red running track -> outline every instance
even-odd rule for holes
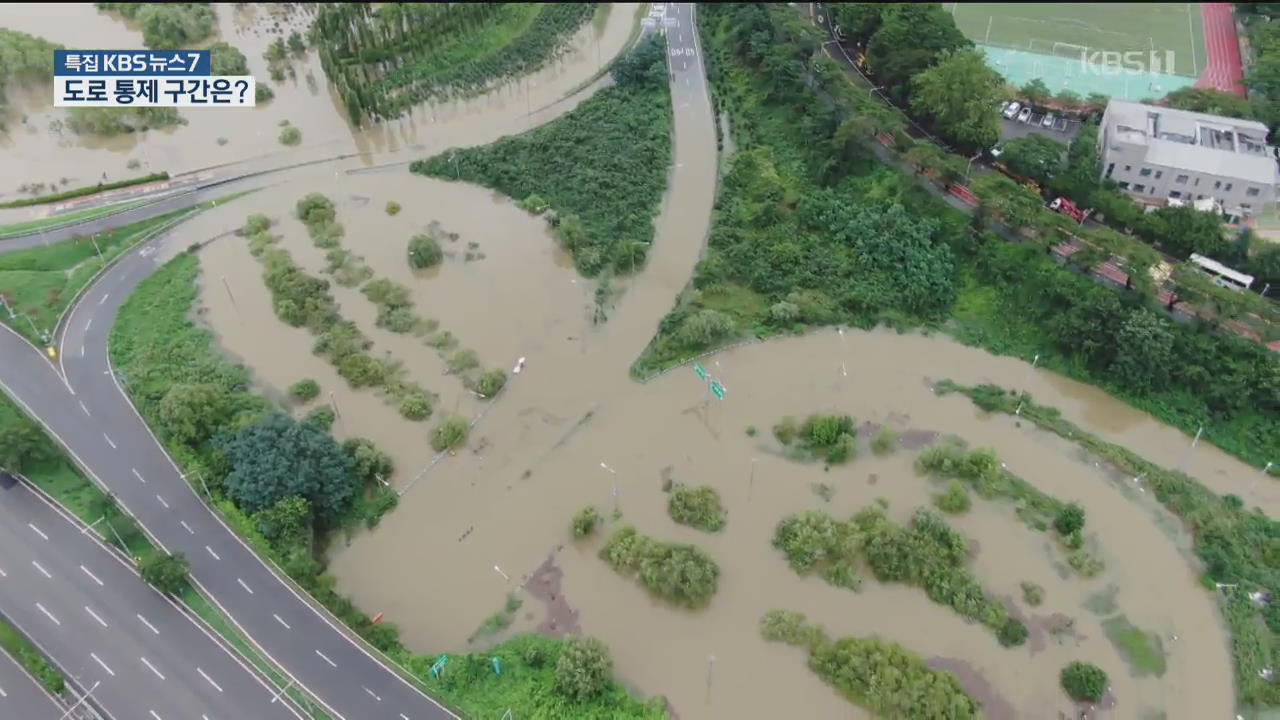
[[[1246,93],[1242,83],[1243,69],[1232,3],[1200,3],[1207,57],[1206,66],[1194,87],[1215,89],[1245,97]]]

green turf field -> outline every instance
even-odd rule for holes
[[[1204,68],[1206,59],[1199,3],[947,3],[959,29],[977,44],[1079,59],[1084,48],[1089,51],[1156,51],[1163,60],[1167,51],[1173,53],[1173,68],[1165,67],[1163,72],[1196,78]]]

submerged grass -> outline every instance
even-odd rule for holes
[[[1130,666],[1131,675],[1139,676],[1152,675],[1159,677],[1164,675],[1166,668],[1166,658],[1161,639],[1158,635],[1144,631],[1133,625],[1123,614],[1103,621],[1102,626],[1105,633],[1117,650]]]

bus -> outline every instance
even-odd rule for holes
[[[1210,276],[1215,284],[1225,288],[1237,290],[1247,290],[1254,282],[1254,277],[1230,268],[1212,259],[1193,253],[1188,260],[1194,264],[1203,272]]]

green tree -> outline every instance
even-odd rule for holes
[[[1174,336],[1167,320],[1146,309],[1139,309],[1132,312],[1120,329],[1116,336],[1117,352],[1110,369],[1112,376],[1130,392],[1138,395],[1164,389],[1167,385],[1171,369],[1175,362],[1174,349]]]
[[[973,48],[973,43],[958,30],[950,14],[937,3],[890,3],[883,12],[883,21],[869,41],[867,47],[868,62],[876,81],[890,88],[890,93],[898,100],[906,99],[906,85],[913,77],[934,65],[945,52]],[[986,107],[989,116],[996,105],[993,101]]]
[[[298,496],[308,500],[319,521],[327,523],[344,517],[350,510],[361,485],[353,470],[351,459],[327,433],[309,423],[299,423],[284,415],[274,414],[255,424],[244,427],[222,445],[230,470],[225,479],[226,494],[242,509],[251,514],[272,506],[285,497]]]
[[[378,482],[379,476],[383,481],[390,477],[394,469],[392,458],[385,452],[377,448],[371,440],[359,437],[346,439],[342,444],[342,449],[351,458],[353,470],[360,481],[366,484],[371,484]]]
[[[330,430],[336,420],[336,414],[332,408],[326,405],[321,405],[310,410],[304,417],[304,422],[311,424],[326,431]]]
[[[1041,135],[1030,135],[1025,137],[1014,139],[1004,143],[1003,152],[1000,159],[1016,174],[1033,179],[1042,184],[1054,177],[1061,171],[1067,145]]]
[[[612,663],[607,647],[596,638],[574,638],[567,641],[556,664],[555,673],[556,688],[564,695],[576,702],[586,702],[601,694],[612,683]]]
[[[287,146],[295,146],[301,143],[302,137],[301,131],[296,127],[292,125],[286,125],[281,130],[278,138],[280,143]]]
[[[170,387],[159,403],[158,411],[165,433],[178,442],[194,446],[208,439],[228,418],[229,412],[228,397],[225,391],[216,385],[198,383],[194,384],[177,384]]]
[[[40,428],[24,416],[19,416],[17,421],[0,426],[0,468],[15,472],[21,472],[41,462],[53,459],[55,455]]]
[[[725,526],[727,513],[723,507],[718,491],[708,485],[694,488],[681,485],[672,489],[668,503],[668,513],[676,523],[693,527],[709,532],[717,532]]]
[[[100,8],[119,11],[126,17],[135,18],[142,27],[144,45],[153,49],[182,49],[196,44],[210,36],[217,25],[216,17],[210,3],[97,3]]]
[[[260,533],[280,548],[303,548],[309,550],[311,546],[313,521],[310,504],[306,499],[299,496],[288,496],[281,499],[271,506],[259,511],[252,516]]]
[[[934,504],[943,511],[950,514],[959,514],[967,512],[970,508],[971,502],[969,495],[963,484],[957,480],[951,480],[945,492],[934,497]]]
[[[1222,219],[1217,213],[1200,211],[1188,206],[1162,208],[1148,215],[1151,226],[1149,234],[1158,239],[1160,245],[1173,254],[1183,258],[1195,253],[1224,260],[1231,260],[1233,253],[1232,245],[1225,235]]]
[[[1003,220],[1006,224],[1015,229],[1031,226],[1043,211],[1041,198],[1033,191],[998,173],[987,173],[977,177],[972,184],[972,189],[978,197],[982,208],[987,212]]]
[[[1084,102],[1081,96],[1077,93],[1068,89],[1063,89],[1054,95],[1054,101],[1060,106],[1069,110],[1079,108]]]
[[[574,515],[571,524],[571,530],[572,536],[576,539],[585,537],[592,534],[601,522],[602,520],[598,511],[594,506],[587,506]]]
[[[665,87],[667,79],[666,47],[661,37],[656,34],[648,37],[635,48],[616,61],[610,72],[616,83],[621,86],[632,84],[647,84]]]
[[[431,267],[440,263],[443,258],[443,253],[437,241],[429,235],[423,234],[416,234],[410,239],[408,247],[408,261],[411,268],[418,269]]]
[[[1085,511],[1081,506],[1075,503],[1069,503],[1060,510],[1054,520],[1054,527],[1064,537],[1071,535],[1082,529],[1085,523]]]
[[[1164,99],[1169,106],[1183,110],[1244,119],[1254,119],[1254,108],[1249,99],[1213,88],[1202,88],[1190,86],[1169,92]]]
[[[310,379],[303,379],[291,385],[288,391],[291,397],[299,402],[308,402],[318,397],[320,390],[318,383],[314,380]]]
[[[1020,89],[1021,95],[1025,98],[1028,103],[1034,105],[1043,105],[1050,97],[1052,93],[1046,84],[1039,78],[1035,78],[1024,84]]]
[[[466,419],[454,416],[442,420],[431,433],[431,447],[438,452],[453,451],[465,444],[470,429]]]
[[[942,136],[970,149],[983,149],[992,147],[999,140],[999,117],[995,110],[1003,94],[1004,81],[1002,77],[988,66],[981,50],[966,49],[942,54],[937,64],[913,77],[911,83],[911,108],[931,118]]]
[[[1064,667],[1060,675],[1060,681],[1063,688],[1072,699],[1083,702],[1099,702],[1107,691],[1109,680],[1104,670],[1092,664],[1075,661]]]
[[[169,554],[157,550],[153,550],[139,560],[138,567],[139,573],[142,579],[162,593],[169,595],[175,595],[181,592],[187,581],[189,572],[189,564],[183,553]]]
[[[433,411],[430,397],[424,391],[416,390],[409,392],[401,399],[399,409],[402,416],[411,420],[423,420],[429,417]]]
[[[847,42],[855,46],[864,46],[880,27],[886,10],[890,5],[886,3],[841,3],[830,3],[826,6],[835,25],[839,26]]]

